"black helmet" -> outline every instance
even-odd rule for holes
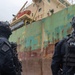
[[[11,34],[12,33],[11,30],[9,26],[10,26],[9,22],[5,21],[7,22],[0,21],[0,36],[5,36],[6,38],[10,38],[9,37]]]
[[[10,43],[12,47],[17,47],[17,43],[16,42],[12,42]]]
[[[75,15],[72,19],[72,22],[71,23],[73,28],[75,29]]]

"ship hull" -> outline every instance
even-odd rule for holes
[[[19,58],[22,63],[23,70],[22,75],[52,75],[51,70],[51,64],[53,52],[54,52],[55,44],[57,42],[63,38],[66,37],[67,34],[70,34],[72,29],[71,26],[70,22],[72,18],[75,14],[75,5],[73,5],[69,7],[64,9],[63,10],[52,15],[39,21],[26,25],[24,25],[21,27],[13,31],[13,33],[10,38],[10,41],[17,42],[18,46],[17,45],[17,49],[19,57]]]
[[[50,63],[51,65],[51,58],[42,59],[40,58],[33,58],[31,59],[22,61],[23,70],[22,75],[52,75],[50,65],[51,67]]]

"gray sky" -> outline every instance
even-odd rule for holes
[[[1,20],[5,21],[8,20],[6,21],[11,21],[12,17],[13,18],[12,14],[16,14],[24,4],[26,1],[28,1],[27,5],[29,5],[32,1],[33,0],[0,0],[0,21],[3,21]]]
[[[5,21],[8,20],[6,21],[11,21],[13,17],[12,14],[16,14],[24,4],[26,1],[28,1],[27,5],[29,5],[32,1],[33,0],[0,0],[0,21],[3,21],[1,20]],[[71,2],[73,0],[68,0]]]

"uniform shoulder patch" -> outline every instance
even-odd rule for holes
[[[1,50],[5,52],[9,50],[11,46],[7,39],[5,38],[0,38],[0,46]]]
[[[5,52],[9,50],[10,49],[8,45],[6,44],[5,43],[2,47],[2,50]]]

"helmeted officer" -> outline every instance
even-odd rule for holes
[[[8,40],[10,35],[11,35],[12,31],[11,33],[11,30],[9,26],[10,24],[6,21],[7,22],[0,21],[0,74],[3,75],[16,75],[15,68],[13,61],[13,56],[11,46]]]
[[[51,66],[52,72],[53,75],[75,75],[75,17],[73,17],[72,20],[71,24],[73,28],[73,30],[72,34],[71,34],[62,40],[57,43],[55,47],[55,50],[53,55],[52,62]]]

